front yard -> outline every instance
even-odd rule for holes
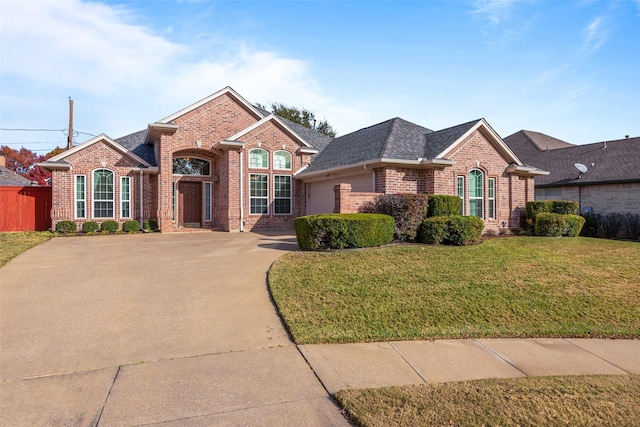
[[[461,247],[414,245],[401,245],[373,249],[336,252],[298,252],[285,255],[274,264],[269,275],[270,288],[275,302],[297,344],[452,338],[497,337],[587,337],[640,338],[640,246],[636,243],[584,238],[513,237],[487,240],[481,245]]]

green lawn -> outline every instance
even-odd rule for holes
[[[50,239],[54,235],[49,232],[9,232],[7,233],[0,233],[0,267],[4,265],[16,256],[35,246],[36,246]]]
[[[493,337],[601,337],[640,338],[640,244],[600,239],[571,238],[512,237],[486,240],[482,245],[462,247],[415,245],[402,245],[371,249],[334,252],[298,252],[285,255],[274,264],[269,275],[270,288],[275,302],[295,341],[300,344],[450,338]]]
[[[344,390],[337,393],[336,398],[355,425],[372,427],[413,426],[633,426],[640,425],[640,375],[625,376],[579,376],[481,380],[464,382],[355,390]]]

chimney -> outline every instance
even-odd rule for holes
[[[4,155],[0,155],[0,166],[5,167],[6,167],[6,159]]]

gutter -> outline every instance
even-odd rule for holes
[[[302,171],[297,175],[302,179],[308,177],[321,176],[342,171],[357,169],[367,168],[378,165],[394,165],[419,167],[423,167],[427,169],[437,168],[442,169],[455,165],[455,161],[447,159],[423,159],[425,158],[411,159],[380,158],[347,165],[339,166],[332,168],[309,172]]]
[[[70,170],[71,168],[71,164],[64,162],[50,162],[47,161],[43,162],[37,163],[38,166],[42,168],[46,169],[50,171],[55,170]]]
[[[507,168],[507,172],[522,176],[545,176],[550,174],[550,172],[539,169],[534,167],[530,167],[522,165],[511,165]]]

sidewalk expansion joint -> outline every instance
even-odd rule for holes
[[[490,352],[518,371],[522,373],[525,377],[529,377],[529,375],[524,371],[514,364],[512,363],[500,354],[481,341],[480,339],[474,339],[473,341],[477,342],[477,343]]]
[[[562,338],[562,340],[591,355],[605,362],[606,363],[615,367],[630,375],[633,375],[633,373],[598,355],[584,348],[573,342],[569,341],[565,338]]]
[[[423,377],[420,373],[398,350],[392,343],[393,342],[387,342],[387,343],[403,361],[417,374],[424,383],[428,384],[428,383],[427,379]]]
[[[114,377],[111,385],[105,399],[99,414],[98,415],[96,419],[96,421],[94,425],[97,427],[100,423],[101,418],[105,408],[107,404],[118,376],[121,368],[121,366],[119,366]]]

